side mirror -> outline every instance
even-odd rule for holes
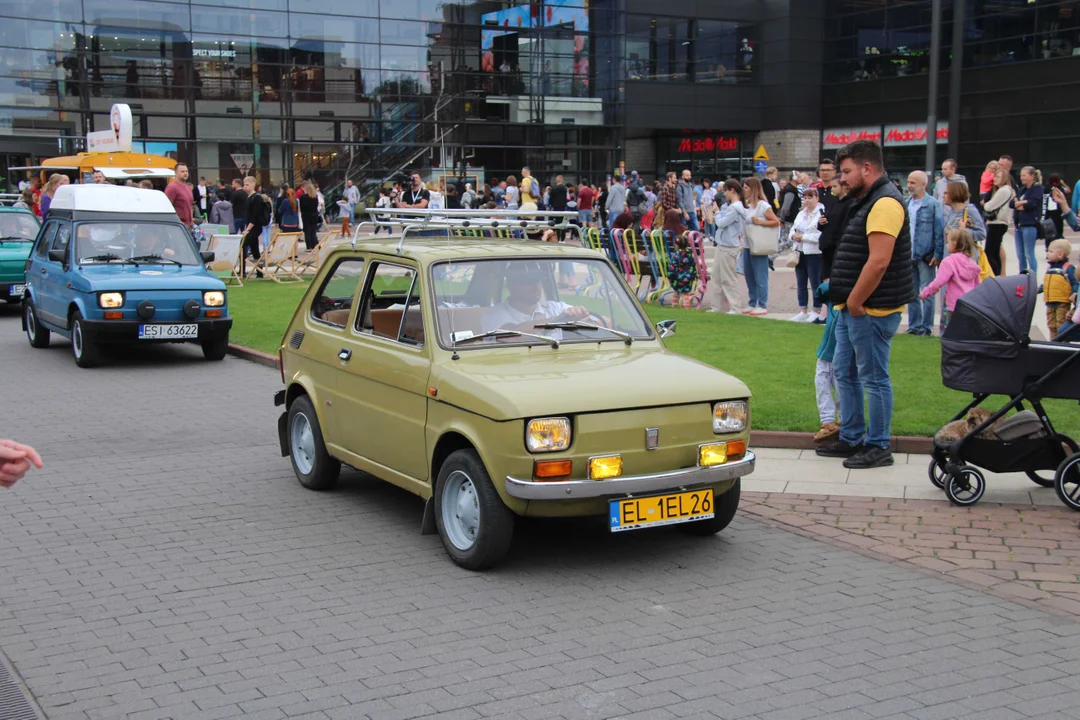
[[[214,262],[215,258],[215,253],[212,251],[200,251],[200,257],[204,265]]]
[[[670,319],[668,320],[663,320],[656,323],[656,329],[660,338],[663,339],[674,335],[676,331],[676,320]]]
[[[66,262],[66,250],[49,250],[48,255],[49,260],[55,262],[62,264]]]

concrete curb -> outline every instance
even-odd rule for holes
[[[753,431],[751,438],[751,446],[770,448],[814,449],[813,434],[807,433],[780,431]],[[896,436],[892,440],[892,451],[898,453],[929,454],[933,448],[932,438]],[[229,354],[267,367],[278,369],[277,356],[231,343],[228,348]]]
[[[278,360],[277,356],[269,354],[242,346],[233,344],[229,344],[228,349],[229,354],[248,361],[278,370]]]
[[[807,433],[780,431],[752,431],[751,438],[751,447],[802,449],[813,449],[817,446],[813,441],[814,433]],[[894,436],[891,441],[891,451],[899,453],[924,454],[930,454],[933,449],[933,439],[928,437],[902,436]]]

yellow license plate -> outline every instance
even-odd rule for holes
[[[714,517],[714,494],[711,488],[670,494],[609,501],[610,526],[611,532],[617,532],[710,519]]]

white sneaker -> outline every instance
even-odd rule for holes
[[[706,312],[711,313],[717,313],[721,312],[719,309],[710,307],[712,308],[707,309]]]
[[[790,321],[798,323],[806,322],[809,316],[806,312],[802,311],[790,318]]]
[[[729,309],[726,314],[731,315],[738,315],[740,314],[737,310],[733,309]]]

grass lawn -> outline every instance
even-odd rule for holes
[[[713,365],[744,380],[753,393],[753,425],[756,429],[814,431],[818,426],[814,388],[815,355],[822,333],[821,326],[652,306],[647,306],[647,312],[654,321],[670,318],[678,320],[678,333],[666,342],[671,349]],[[929,436],[970,400],[970,395],[943,388],[940,378],[940,345],[936,339],[898,335],[892,345],[891,373],[895,394],[893,434]],[[269,281],[253,281],[240,288],[230,288],[229,301],[234,323],[230,341],[273,354],[308,283],[279,285]],[[1057,429],[1080,439],[1080,407],[1075,402],[1050,400],[1045,403]]]

